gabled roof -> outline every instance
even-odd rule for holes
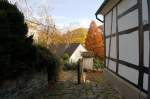
[[[66,53],[70,56],[71,56],[80,44],[81,43],[73,43],[71,44],[62,44],[54,45],[52,46],[51,44],[50,48],[54,54],[56,54],[57,57],[61,57]]]
[[[57,44],[59,45],[54,45],[50,47],[50,48],[55,55],[56,53],[56,56],[61,57],[63,56],[65,52],[69,45],[67,44]]]
[[[71,56],[80,44],[81,43],[72,43],[72,45],[71,43],[67,49],[66,49],[65,53],[66,53],[70,56]]]

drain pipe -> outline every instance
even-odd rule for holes
[[[98,20],[103,23],[105,23],[100,19],[99,19],[97,15],[99,14],[95,14],[97,20]]]

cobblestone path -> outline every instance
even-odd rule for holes
[[[48,99],[120,99],[119,95],[117,91],[111,88],[107,89],[109,88],[105,88],[95,83],[90,83],[77,85],[74,83],[68,81],[66,82],[59,82],[55,85],[58,86],[53,90],[49,91],[48,96],[47,95]]]
[[[76,81],[72,80],[74,79],[69,80],[70,78],[69,76],[69,79],[65,79],[65,81],[60,81],[55,84],[52,89],[49,89],[44,95],[34,99],[121,99],[119,93],[114,89],[107,83],[105,81],[102,77],[99,77],[97,75],[96,80],[94,82],[92,81],[78,85]],[[97,77],[99,78],[98,80]]]

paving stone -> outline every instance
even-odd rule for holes
[[[97,97],[99,98],[95,98],[98,99],[103,99],[101,97]]]
[[[90,95],[89,94],[88,99],[96,99],[96,95]]]
[[[72,96],[73,98],[72,94],[65,94],[61,96],[61,99],[71,99]]]
[[[59,95],[57,96],[62,95],[62,92],[59,90],[52,90],[54,91],[49,91],[48,94],[50,96],[56,96]]]
[[[81,89],[83,90],[80,90],[80,95],[85,94],[86,94],[86,90],[85,89]]]
[[[61,99],[60,96],[50,96],[47,98],[52,99]]]
[[[79,96],[80,95],[80,91],[76,90],[73,90],[73,95],[75,96]]]
[[[90,90],[89,90],[85,93],[88,95],[94,95],[94,93]]]
[[[93,90],[103,90],[105,88],[99,87],[92,87]]]
[[[62,90],[62,93],[65,94],[72,94],[73,92],[73,90]]]
[[[97,81],[99,82],[92,82],[92,81],[89,83],[83,83],[78,85],[76,81],[75,83],[73,79],[77,79],[74,77],[72,77],[71,80],[67,80],[65,81],[59,82],[56,84],[54,89],[53,90],[49,90],[47,96],[48,98],[43,97],[45,98],[43,99],[121,99],[121,98],[118,92],[115,90],[110,86],[103,82],[105,81],[102,80]],[[102,83],[100,82],[102,81]]]
[[[77,99],[88,99],[88,96],[81,96]]]

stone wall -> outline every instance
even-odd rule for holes
[[[39,93],[44,89],[47,87],[48,82],[47,77],[48,79],[47,74],[47,73],[43,71],[42,72],[30,74],[27,73],[23,75],[16,80],[10,80],[4,81],[2,85],[0,87],[0,99],[28,99],[33,95]]]

